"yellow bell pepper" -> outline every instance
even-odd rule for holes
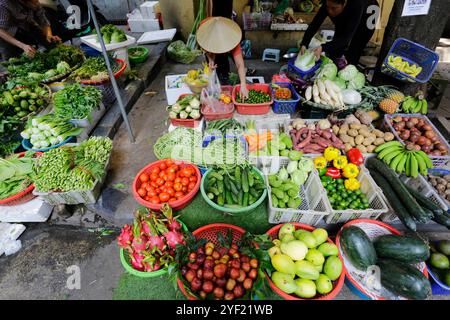
[[[339,156],[333,160],[333,166],[338,169],[342,169],[348,164],[348,160],[347,157],[342,155],[343,156]]]
[[[327,160],[323,157],[318,157],[314,159],[314,164],[316,169],[322,169],[326,167],[327,165]]]
[[[355,164],[349,163],[351,164],[347,164],[343,169],[343,176],[346,178],[355,178],[358,176],[359,172],[359,168]]]
[[[351,191],[355,191],[359,189],[360,189],[360,182],[355,178],[349,178],[351,179],[347,179],[344,181],[344,185],[346,189]]]
[[[329,146],[324,151],[324,156],[327,161],[332,161],[338,157],[339,157],[340,153],[340,151],[336,148]]]

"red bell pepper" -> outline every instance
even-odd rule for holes
[[[358,148],[352,148],[347,152],[347,156],[350,162],[356,165],[362,165],[364,162],[364,158],[361,152]]]
[[[329,168],[327,168],[325,175],[330,177],[334,179],[338,179],[341,178],[341,170],[333,167]]]

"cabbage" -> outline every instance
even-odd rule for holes
[[[352,79],[349,81],[348,86],[349,89],[355,89],[357,90],[362,88],[363,86],[364,88],[365,80],[365,76],[363,73],[359,72],[358,72],[356,76]]]
[[[349,81],[356,77],[358,70],[354,65],[348,65],[342,70],[340,70],[338,74],[339,78],[340,78],[346,81]]]
[[[329,64],[325,64],[321,69],[318,75],[318,78],[324,80],[334,80],[336,77],[338,70],[337,71],[337,66],[333,63],[327,63]]]
[[[303,55],[298,55],[296,60],[295,62],[295,66],[302,71],[307,71],[314,67],[315,63],[315,56],[313,52],[308,50],[307,49]]]
[[[361,103],[362,99],[362,98],[359,92],[353,89],[348,89],[341,91],[341,92],[344,104],[348,104],[352,105]]]
[[[347,85],[346,86],[346,81],[338,77],[336,77],[333,81],[341,90],[346,89]]]

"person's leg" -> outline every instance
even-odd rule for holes
[[[373,36],[375,29],[371,30],[364,26],[360,27],[356,32],[345,54],[346,61],[350,64],[357,65],[362,54],[367,44]]]

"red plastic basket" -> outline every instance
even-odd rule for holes
[[[286,300],[331,300],[335,298],[339,293],[344,285],[345,275],[345,268],[343,262],[343,269],[339,279],[333,282],[334,287],[332,291],[326,295],[318,295],[314,298],[310,299],[302,299],[296,296],[288,294],[279,289],[272,281],[268,275],[266,274],[269,284],[273,291]],[[272,239],[276,239],[278,234],[279,230],[283,224],[278,224],[280,225],[275,226],[266,232],[266,234],[270,235]],[[301,229],[309,231],[313,231],[315,228],[311,226],[302,223],[290,222],[295,226],[296,230]],[[329,237],[328,239],[328,243],[334,243]],[[339,257],[342,262],[342,259],[339,255]]]
[[[355,225],[363,223],[367,223],[377,225],[382,227],[388,230],[392,234],[397,235],[401,235],[401,232],[389,225],[385,223],[376,220],[370,219],[355,219],[344,224],[338,233],[336,237],[336,245],[340,248],[340,240],[341,234],[343,229],[352,225]],[[343,270],[343,274],[345,270],[346,277],[349,282],[351,286],[357,290],[356,294],[365,298],[366,299],[370,299],[370,296],[349,273],[344,266]],[[422,272],[427,279],[429,276],[426,266]],[[339,252],[339,256],[342,262],[343,260],[341,252]],[[387,300],[382,297],[378,297],[377,301],[378,300]]]
[[[234,109],[235,111],[234,104],[232,103],[226,104],[228,105],[223,104],[226,108],[227,109],[223,112],[210,112],[206,110],[208,106],[204,105],[202,106],[201,111],[206,121],[211,121],[223,119],[228,119],[233,117]],[[221,87],[222,93],[227,95],[232,96],[233,88],[233,86],[225,85]]]
[[[240,85],[236,85],[233,90],[232,96],[232,100],[235,106],[238,113],[246,115],[259,115],[266,114],[270,111],[270,107],[273,103],[272,92],[269,84],[248,84],[247,86],[248,90],[254,90],[261,91],[270,95],[271,99],[269,102],[260,104],[252,104],[240,103],[236,102],[236,95],[239,90],[240,92]]]
[[[121,76],[124,72],[127,66],[126,62],[124,60],[120,59],[115,59],[116,61],[120,66],[119,70],[115,73],[114,72],[114,77],[117,78]],[[101,82],[93,80],[80,80],[79,82],[80,84],[89,85],[100,85],[109,82],[109,80],[101,81]]]
[[[183,126],[187,127],[194,128],[198,127],[201,121],[201,117],[198,119],[170,119],[172,125],[177,126]],[[177,101],[178,101],[184,97],[190,95],[198,96],[195,94],[181,94],[178,99]]]
[[[183,168],[189,166],[194,168],[197,179],[195,186],[185,197],[177,201],[169,202],[169,204],[174,211],[180,210],[188,205],[193,199],[199,190],[201,182],[201,175],[200,171],[196,165],[187,162],[179,161],[174,161],[175,164],[179,165]],[[157,211],[161,210],[162,204],[153,204],[141,198],[137,191],[140,187],[142,183],[139,178],[141,174],[145,173],[149,174],[154,167],[158,166],[162,163],[168,159],[162,159],[152,163],[143,168],[136,176],[133,182],[132,190],[134,197],[138,203],[146,207]]]
[[[33,193],[34,187],[35,189],[34,184],[30,184],[27,188],[13,196],[0,200],[0,206],[13,206],[23,204],[32,200],[36,197]],[[38,157],[44,153],[41,152],[36,152],[33,156]],[[24,156],[26,152],[23,152],[19,153],[19,158],[25,157]]]
[[[192,234],[197,239],[205,239],[213,243],[217,246],[219,242],[217,238],[217,233],[221,233],[225,239],[229,231],[227,230],[231,230],[232,232],[233,243],[238,242],[245,233],[244,229],[234,225],[228,224],[222,224],[212,224],[206,225],[195,230]],[[182,280],[178,278],[177,280],[178,286],[180,290],[185,297],[190,300],[199,300],[194,296],[188,294],[185,288]]]

